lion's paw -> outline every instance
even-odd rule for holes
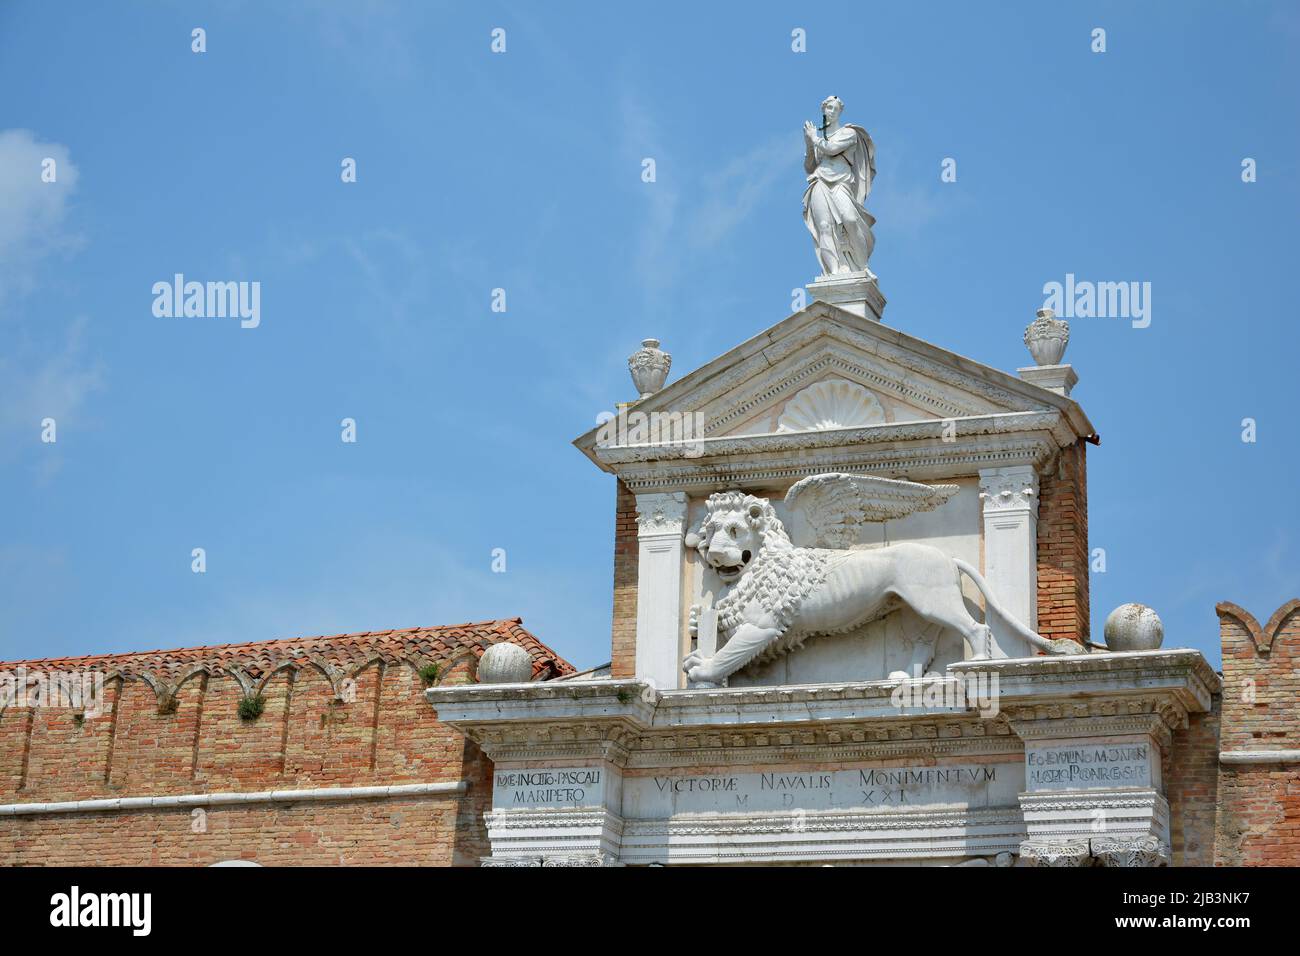
[[[697,651],[687,656],[683,663],[683,668],[690,682],[697,687],[716,687],[722,684],[722,679],[711,666],[711,658],[705,658]]]

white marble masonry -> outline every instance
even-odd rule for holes
[[[993,591],[1009,612],[1032,629],[1037,630],[1037,550],[1038,478],[1032,466],[1015,466],[980,470],[980,486],[983,505],[985,553],[984,574]],[[998,638],[1006,657],[1017,657],[1030,652],[1030,648],[1017,639],[999,634]]]
[[[688,498],[681,492],[637,495],[639,552],[638,577],[637,634],[635,665],[637,677],[660,689],[677,688],[681,680],[681,661],[684,655],[681,638],[683,615],[682,599],[685,559],[684,540]]]

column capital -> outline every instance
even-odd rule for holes
[[[636,495],[637,519],[640,537],[684,534],[687,511],[687,498],[684,492],[667,492]]]
[[[1026,841],[1020,845],[1019,854],[1023,862],[1033,866],[1064,867],[1080,867],[1093,865],[1090,844],[1086,841],[1050,842]]]
[[[1036,516],[1038,508],[1039,478],[1031,465],[979,470],[980,496],[985,514],[1010,511],[1026,511]]]
[[[1091,852],[1104,866],[1117,867],[1155,867],[1170,864],[1170,851],[1168,846],[1153,836],[1146,836],[1135,839],[1095,838],[1091,840]]]

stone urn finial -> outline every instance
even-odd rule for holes
[[[638,391],[640,400],[646,398],[662,389],[671,365],[671,355],[659,349],[660,341],[651,337],[642,341],[642,348],[629,357],[628,365],[634,384]]]
[[[1047,308],[1037,310],[1037,318],[1025,329],[1024,342],[1037,366],[1052,366],[1060,364],[1069,341],[1069,322],[1056,318],[1054,310]]]

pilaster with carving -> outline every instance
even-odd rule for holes
[[[1033,467],[1027,465],[980,470],[980,496],[983,506],[985,561],[984,575],[994,593],[1009,612],[1032,629],[1037,629],[1037,526],[1039,480]],[[1004,649],[1009,656],[1031,656],[1035,651],[1027,646]]]
[[[685,559],[684,540],[688,503],[685,492],[639,494],[636,499],[639,543],[637,629],[635,663],[635,676],[661,689],[676,689],[681,679],[682,641],[682,585]]]

